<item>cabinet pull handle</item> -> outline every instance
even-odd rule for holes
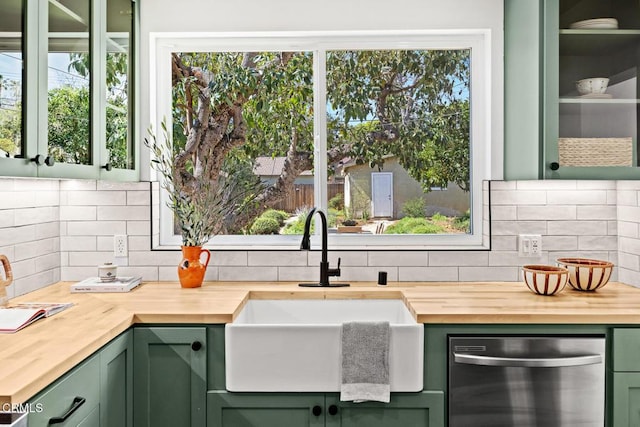
[[[558,162],[551,162],[549,168],[554,171],[558,170],[560,166]]]
[[[575,366],[581,366],[593,364],[599,364],[603,362],[601,354],[593,354],[554,358],[525,358],[503,357],[498,357],[469,354],[454,353],[454,363],[464,364],[486,366],[513,367],[540,368],[549,368]]]
[[[202,343],[199,341],[194,341],[191,346],[192,350],[195,351],[199,351],[202,347]]]
[[[66,413],[60,417],[54,417],[50,418],[48,424],[50,425],[55,424],[59,424],[64,422],[76,411],[86,402],[86,399],[82,397],[75,397],[73,401],[72,405]]]
[[[319,406],[317,405],[312,408],[312,414],[315,416],[320,416],[322,413],[322,408]]]
[[[107,162],[105,165],[101,166],[101,168],[107,170],[105,171],[110,171],[112,170],[112,166],[110,162]]]
[[[330,405],[328,409],[329,414],[332,415],[336,415],[338,412],[338,407],[335,405]]]

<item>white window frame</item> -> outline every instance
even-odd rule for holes
[[[150,122],[152,129],[158,130],[163,120],[171,120],[171,52],[252,51],[314,51],[314,133],[315,145],[314,152],[315,170],[314,181],[315,203],[323,211],[327,212],[326,123],[326,94],[325,79],[326,51],[332,50],[471,49],[470,84],[471,196],[471,234],[403,235],[379,235],[329,234],[329,246],[333,249],[355,250],[398,249],[427,250],[432,249],[488,249],[486,223],[483,219],[483,180],[489,179],[491,168],[491,126],[492,122],[491,75],[491,29],[471,29],[467,30],[350,31],[319,31],[188,33],[150,33],[150,62],[152,69],[150,76]],[[206,246],[218,249],[240,250],[255,249],[299,249],[300,235],[257,236],[223,235],[212,237]],[[181,236],[173,234],[173,215],[167,204],[166,192],[161,189],[159,213],[159,248],[180,247]],[[312,245],[319,246],[319,236],[313,236]],[[151,170],[151,179],[159,177]],[[167,123],[168,130],[172,128],[171,123]]]

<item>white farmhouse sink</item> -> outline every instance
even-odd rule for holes
[[[390,321],[389,377],[392,392],[408,392],[423,390],[424,336],[423,325],[417,323],[401,300],[353,300],[249,300],[236,319],[225,327],[225,347],[226,387],[230,391],[279,392],[340,392],[341,376],[341,326],[343,322],[358,321]]]

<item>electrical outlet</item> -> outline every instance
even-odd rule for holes
[[[127,257],[128,250],[127,239],[127,235],[114,235],[114,257]]]
[[[539,257],[542,253],[541,235],[519,235],[518,242],[518,251],[520,257]]]

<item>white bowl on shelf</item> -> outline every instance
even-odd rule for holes
[[[593,77],[580,80],[576,82],[576,88],[580,95],[604,94],[607,88],[609,82],[609,78],[599,77]]]
[[[575,22],[570,24],[569,28],[572,29],[618,29],[618,23],[617,19],[613,18],[597,18],[595,19],[591,19]]]

